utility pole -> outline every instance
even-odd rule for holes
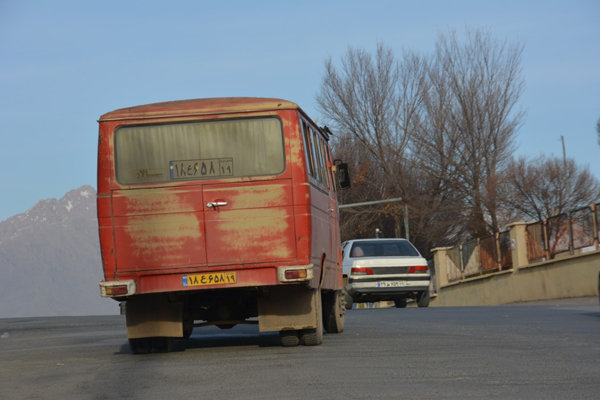
[[[561,136],[562,147],[563,157],[563,161],[565,173],[566,173],[567,169],[566,151],[564,136],[562,134]]]

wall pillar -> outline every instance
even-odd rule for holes
[[[435,288],[438,292],[440,288],[448,284],[447,261],[447,251],[453,247],[439,247],[431,250],[433,254],[434,258],[435,278]]]
[[[527,251],[526,222],[516,222],[508,225],[510,232],[511,249],[512,255],[513,269],[517,270],[521,267],[528,265],[529,263]]]

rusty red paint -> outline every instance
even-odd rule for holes
[[[117,110],[103,115],[100,119],[98,161],[98,218],[104,273],[106,281],[132,279],[136,282],[138,294],[160,292],[202,290],[214,288],[270,286],[281,284],[277,278],[277,266],[314,264],[313,288],[320,284],[327,289],[340,289],[342,285],[337,204],[332,190],[308,176],[300,120],[304,120],[316,128],[296,104],[280,99],[224,98],[191,100],[153,104]],[[157,184],[120,185],[115,178],[114,132],[120,126],[256,116],[274,115],[281,119],[284,130],[286,168],[280,175],[269,177],[226,179],[213,179],[209,181],[174,181]],[[213,287],[182,287],[182,275],[224,270],[237,272],[238,280],[234,285],[220,285]],[[208,207],[208,202],[225,202],[228,206]],[[326,270],[320,271],[322,259]]]

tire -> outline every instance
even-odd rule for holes
[[[152,338],[137,338],[135,339],[129,339],[129,345],[130,349],[133,354],[146,354],[151,352],[152,348]]]
[[[143,338],[129,339],[129,343],[130,349],[133,354],[146,354],[150,353],[154,350],[160,353],[171,352],[174,348],[174,338],[168,337],[156,337],[152,338]]]
[[[174,348],[174,338],[168,337],[161,337],[159,338],[154,338],[152,339],[152,343],[154,348],[157,352],[162,353],[172,352]]]
[[[302,342],[305,346],[314,346],[322,344],[323,334],[322,326],[315,329],[309,329],[300,331],[300,338]]]
[[[344,327],[345,313],[345,302],[344,295],[341,290],[335,291],[326,292],[323,296],[323,323],[327,333],[341,333]]]
[[[351,310],[353,305],[354,300],[351,295],[347,292],[346,288],[344,288],[342,289],[344,300],[344,305],[346,309],[347,310]]]
[[[298,345],[300,341],[298,336],[298,332],[294,330],[288,330],[286,331],[281,331],[279,332],[280,340],[280,344],[285,347],[289,347],[296,346]]]
[[[406,308],[407,304],[407,302],[406,298],[400,298],[394,300],[395,306],[397,308]]]
[[[417,298],[417,303],[418,307],[428,307],[430,302],[430,294],[428,289],[426,290],[418,293]]]
[[[321,345],[323,338],[323,318],[321,296],[321,292],[318,288],[316,291],[316,300],[314,305],[316,317],[316,329],[308,329],[300,331],[300,339],[302,343],[306,346],[310,346]]]
[[[183,338],[188,339],[191,335],[193,331],[194,325],[193,327],[194,321],[191,319],[185,319],[183,323]]]

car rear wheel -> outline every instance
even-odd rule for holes
[[[417,303],[418,307],[428,307],[430,302],[430,295],[429,290],[424,290],[426,291],[420,292],[418,293],[417,298]]]

